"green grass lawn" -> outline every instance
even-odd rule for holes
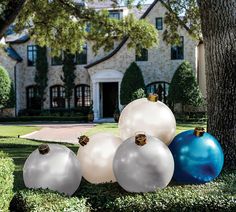
[[[90,136],[96,133],[101,132],[110,132],[116,134],[114,135],[119,135],[118,126],[117,128],[117,123],[102,123],[97,125],[86,133],[87,136]],[[176,130],[176,134],[180,133],[181,132],[186,130],[193,129],[196,127],[200,126],[206,128],[206,124],[204,124],[204,123],[200,125],[198,124],[192,124],[186,123],[188,124],[184,124],[180,123],[182,124],[177,124]]]
[[[34,131],[36,131],[40,129],[40,127],[28,126],[20,126],[14,125],[16,126],[8,125],[0,125],[0,136],[2,137],[6,136],[7,137],[15,137],[19,135],[23,135],[28,134]]]

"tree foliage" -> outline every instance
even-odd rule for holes
[[[172,79],[170,84],[168,97],[169,101],[173,103],[173,104],[177,103],[181,103],[183,106],[186,105],[200,106],[203,100],[199,87],[196,81],[196,79],[194,75],[193,69],[190,63],[186,61],[184,61],[177,69]]]
[[[1,65],[0,67],[0,108],[5,107],[5,106],[7,103],[10,97],[11,87],[11,81],[8,73]]]
[[[70,107],[70,102],[75,84],[74,82],[75,78],[76,77],[74,72],[75,70],[76,69],[74,60],[75,56],[72,54],[68,52],[66,52],[64,53],[63,68],[62,66],[63,75],[61,78],[64,83],[65,93],[65,98],[67,99],[68,107],[69,109]]]
[[[15,100],[16,102],[15,95],[15,90],[13,82],[11,80],[11,87],[9,95],[9,99],[8,100],[6,103],[5,107],[8,108],[14,108],[15,106]]]
[[[47,53],[47,49],[48,48],[44,47],[37,46],[37,50],[36,65],[36,69],[35,80],[38,90],[38,94],[40,101],[41,108],[43,108],[43,104],[45,100],[44,96],[45,94],[45,90],[48,84],[48,68]]]
[[[134,96],[132,95],[135,95],[139,89],[144,89],[145,87],[143,76],[141,71],[138,65],[134,62],[133,62],[128,68],[125,73],[121,83],[120,94],[121,105],[126,105],[132,101]]]
[[[158,42],[158,36],[157,31],[154,26],[144,19],[139,20],[131,14],[125,17],[120,20],[109,18],[109,14],[107,10],[103,9],[98,11],[93,8],[86,7],[82,4],[72,0],[55,0],[51,1],[39,0],[33,0],[31,1],[26,1],[16,21],[16,30],[21,31],[27,29],[31,36],[39,45],[53,47],[54,54],[59,53],[61,49],[65,51],[68,50],[72,53],[78,51],[82,51],[83,44],[87,41],[91,41],[93,45],[93,49],[95,52],[102,47],[107,51],[112,49],[114,46],[114,41],[120,40],[125,37],[129,37],[128,46],[134,48],[138,45],[138,50],[142,48],[150,48]]]

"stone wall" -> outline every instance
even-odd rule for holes
[[[171,46],[165,43],[162,39],[163,33],[165,29],[165,24],[163,24],[163,30],[158,31],[159,33],[159,45],[153,48],[148,50],[148,61],[137,61],[137,63],[142,70],[145,82],[147,84],[157,81],[163,81],[170,82],[172,78],[174,73],[179,65],[184,61],[182,60],[171,60]],[[113,57],[88,69],[90,76],[97,72],[102,71],[108,69],[112,69],[120,71],[124,73],[125,71],[131,63],[131,62],[135,61],[135,51],[132,49],[127,49],[127,42]],[[192,39],[189,35],[187,31],[183,29],[179,29],[180,35],[184,36],[184,60],[190,61],[195,71],[197,66],[197,59],[196,61],[197,53],[196,49],[197,47],[197,41]],[[151,11],[146,18],[148,20],[154,25],[157,17],[164,17],[166,10],[159,1]]]

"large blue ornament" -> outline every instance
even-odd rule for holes
[[[173,155],[175,163],[174,175],[173,176],[174,180],[180,183],[205,183],[211,181],[217,177],[220,173],[222,169],[224,161],[224,157],[222,149],[219,143],[213,136],[208,133],[205,133],[203,128],[195,128],[195,130],[189,130],[181,133],[176,136],[172,142],[169,147]]]

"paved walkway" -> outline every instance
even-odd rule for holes
[[[90,129],[96,125],[94,124],[33,124],[30,126],[37,126],[42,127],[40,130],[26,135],[21,136],[21,138],[31,139],[34,140],[47,141],[62,142],[76,144],[78,143],[78,137],[82,135]]]

